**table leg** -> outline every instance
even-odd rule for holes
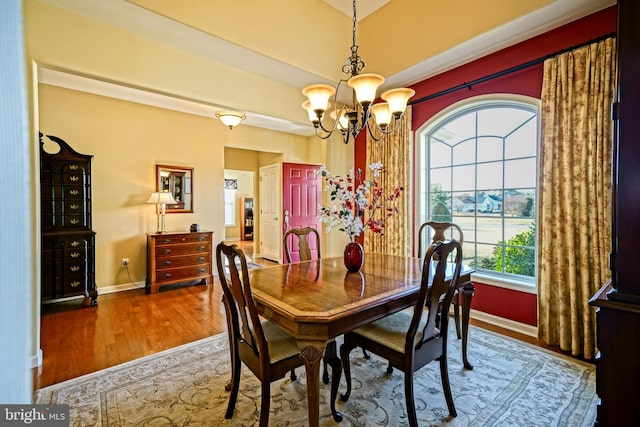
[[[319,427],[319,388],[320,364],[326,343],[311,343],[299,342],[300,354],[304,362],[307,379],[308,423],[309,427]]]
[[[472,371],[473,367],[470,363],[469,364],[467,351],[468,341],[468,332],[470,313],[470,307],[475,290],[475,288],[472,282],[466,282],[462,288],[462,336],[462,354],[464,367]]]

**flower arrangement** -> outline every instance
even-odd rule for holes
[[[361,233],[367,230],[383,235],[386,220],[399,210],[391,204],[400,197],[403,187],[398,187],[385,192],[380,183],[380,176],[387,171],[382,162],[368,164],[369,174],[363,180],[361,168],[354,173],[353,168],[344,178],[332,175],[323,164],[319,171],[326,180],[325,190],[329,192],[331,202],[339,202],[332,207],[319,205],[319,218],[322,222],[327,224],[326,230],[327,232],[336,227],[347,234],[351,242],[355,242]]]

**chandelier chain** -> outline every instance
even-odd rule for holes
[[[357,25],[356,4],[356,0],[353,0],[353,18],[352,37],[351,56],[347,59],[347,63],[342,68],[343,73],[353,76],[360,74],[364,68],[365,64],[361,57],[358,54],[358,46],[356,40]]]

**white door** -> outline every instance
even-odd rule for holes
[[[265,258],[281,263],[282,259],[282,203],[281,199],[282,189],[281,174],[282,176],[281,164],[276,164],[259,168],[260,188],[260,193],[259,197],[260,203],[260,255]]]

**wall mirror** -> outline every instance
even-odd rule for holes
[[[164,165],[156,165],[157,185],[157,191],[165,191],[170,192],[177,203],[170,205],[166,205],[166,213],[178,213],[193,212],[193,168]]]

